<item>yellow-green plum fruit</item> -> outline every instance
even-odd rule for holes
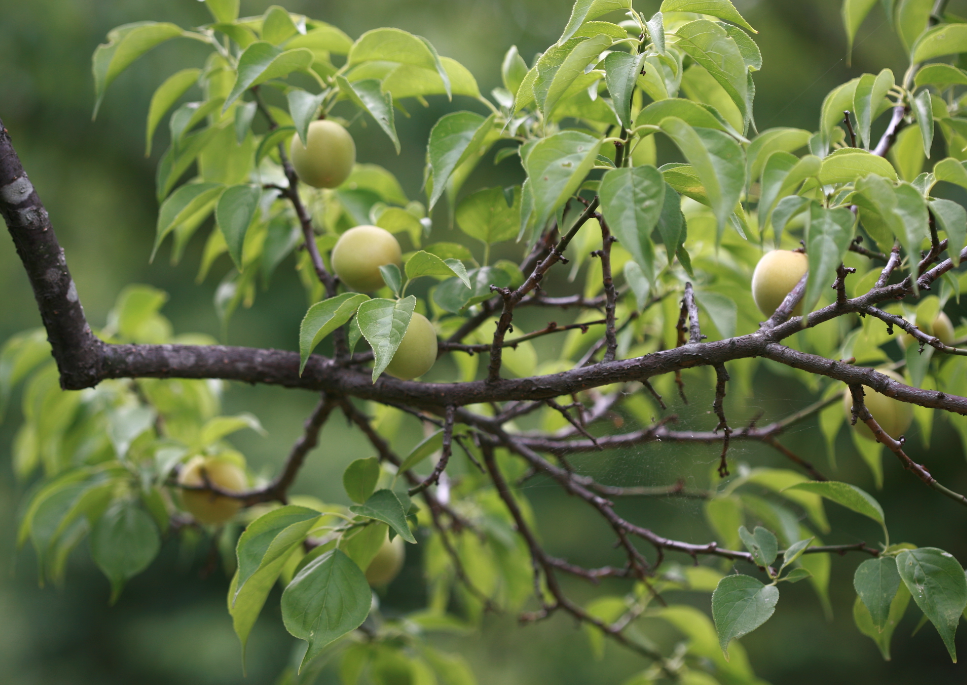
[[[764,255],[757,264],[752,277],[752,292],[755,303],[765,316],[770,317],[807,272],[808,268],[808,259],[805,254],[786,250],[774,250]],[[793,315],[799,315],[801,311],[801,303],[793,310]]]
[[[909,404],[883,395],[864,385],[864,402],[876,421],[884,431],[894,439],[899,439],[909,428],[913,419],[913,407]],[[862,420],[857,420],[855,427],[861,436],[867,439],[875,441],[875,437],[871,429]],[[852,396],[848,388],[843,395],[843,405],[848,421],[852,416]],[[904,383],[904,379],[896,373],[889,370],[878,369],[877,371],[900,383]]]
[[[352,136],[338,123],[328,120],[317,120],[309,124],[305,146],[298,135],[293,136],[290,146],[290,156],[293,167],[301,181],[316,188],[334,188],[342,184],[349,176],[355,163],[356,151]]]
[[[922,332],[937,337],[944,345],[951,345],[955,338],[953,325],[950,319],[944,312],[940,312],[930,325],[917,323]],[[907,333],[903,333],[899,338],[899,344],[904,348],[915,341],[913,336]]]
[[[397,534],[391,542],[387,536],[379,550],[365,571],[365,578],[371,586],[381,587],[387,585],[394,580],[402,568],[405,557],[404,540]]]
[[[178,478],[178,483],[183,486],[198,487],[206,485],[206,481],[220,490],[233,493],[243,492],[247,487],[247,479],[243,469],[234,462],[224,458],[196,456],[183,466]],[[200,523],[218,525],[230,520],[241,508],[241,501],[207,491],[195,490],[181,490],[182,501],[186,510]]]
[[[426,317],[418,313],[414,312],[400,345],[390,364],[386,367],[386,372],[402,380],[409,380],[421,376],[430,370],[436,361],[438,350],[438,343],[435,329]]]
[[[331,257],[333,270],[344,284],[353,290],[361,292],[372,292],[386,285],[378,267],[393,264],[402,266],[402,253],[399,243],[393,235],[384,229],[375,226],[363,225],[350,229],[341,235],[332,251]]]

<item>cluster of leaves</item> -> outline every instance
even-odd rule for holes
[[[239,304],[250,304],[300,242],[311,239],[324,260],[342,232],[361,223],[379,226],[410,242],[403,269],[384,267],[385,288],[374,295],[327,291],[308,249],[293,256],[310,304],[298,337],[302,369],[323,339],[342,329],[350,341],[346,365],[373,363],[373,382],[391,361],[413,312],[427,313],[442,336],[452,335],[493,301],[493,288],[520,288],[527,276],[516,263],[489,260],[493,244],[517,239],[527,251],[540,241],[568,235],[572,281],[584,272],[580,299],[611,305],[618,330],[590,306],[576,316],[595,334],[572,329],[556,358],[542,358],[528,338],[503,351],[503,369],[519,376],[546,375],[592,361],[605,326],[615,335],[617,358],[639,357],[679,345],[680,292],[692,282],[702,330],[724,339],[755,332],[761,324],[748,285],[763,244],[805,249],[810,265],[803,306],[807,313],[834,302],[833,280],[842,264],[855,271],[845,286],[853,297],[873,289],[882,269],[856,248],[860,237],[886,255],[902,248],[913,275],[923,248],[939,256],[941,238],[955,264],[967,242],[967,209],[937,195],[948,183],[967,189],[967,118],[961,96],[967,72],[936,58],[967,53],[967,25],[933,17],[922,0],[886,3],[912,63],[899,84],[890,70],[860,76],[833,90],[823,103],[818,131],[755,128],[753,74],[763,63],[750,26],[727,0],[665,0],[657,14],[646,18],[626,0],[577,0],[560,39],[529,64],[511,47],[501,65],[502,85],[484,98],[470,72],[420,37],[395,29],[375,29],[354,40],[333,26],[273,7],[260,17],[238,18],[238,0],[205,0],[215,22],[190,30],[151,21],[117,28],[93,56],[98,107],[113,79],[139,56],[165,41],[187,37],[212,48],[204,66],[175,73],[156,90],[148,112],[147,150],[167,113],[171,140],[158,165],[156,251],[170,233],[176,261],[192,237],[214,215],[198,276],[203,280],[225,253],[233,264],[217,290],[215,306],[224,327]],[[243,646],[274,584],[282,584],[281,611],[287,630],[308,644],[288,682],[308,682],[337,654],[343,681],[474,683],[464,661],[436,651],[422,638],[433,631],[467,632],[491,603],[519,612],[535,587],[532,554],[506,501],[482,468],[481,444],[471,425],[441,427],[394,464],[377,443],[394,444],[412,413],[373,402],[376,457],[354,461],[343,476],[350,507],[304,498],[247,508],[243,534],[233,525],[222,529],[234,573],[228,609]],[[602,595],[584,607],[592,648],[600,656],[605,636],[627,632],[647,646],[638,618],[659,618],[686,637],[674,653],[630,681],[642,685],[672,675],[687,683],[758,683],[740,645],[729,643],[762,625],[776,610],[780,583],[809,579],[829,613],[830,560],[818,536],[831,534],[821,499],[834,501],[883,525],[885,540],[855,571],[855,623],[888,657],[891,634],[912,598],[953,653],[953,634],[967,602],[967,582],[959,562],[942,550],[889,543],[883,510],[873,497],[849,483],[811,481],[791,470],[744,468],[706,493],[706,517],[723,550],[737,550],[720,568],[664,566],[625,595]],[[179,380],[112,381],[79,393],[61,391],[42,331],[10,339],[0,354],[0,401],[26,380],[13,464],[21,479],[44,470],[22,509],[20,542],[32,541],[46,579],[61,580],[67,555],[89,531],[92,554],[118,593],[124,581],[147,567],[171,531],[189,540],[201,531],[180,509],[168,480],[181,462],[201,453],[245,460],[224,439],[239,428],[260,428],[252,416],[219,417],[217,382]],[[343,186],[325,190],[290,188],[284,149],[320,114],[342,122],[371,122],[400,150],[393,113],[430,96],[457,97],[479,109],[449,112],[431,129],[426,154],[425,204],[407,197],[396,178],[380,166],[358,163]],[[901,351],[880,320],[837,317],[787,342],[798,351],[902,369],[909,385],[967,396],[967,359],[909,345]],[[381,617],[363,573],[388,535],[421,542],[429,596],[427,609],[395,620]],[[159,310],[166,297],[153,289],[134,286],[123,293],[100,336],[110,342],[210,344],[198,337],[175,336]],[[729,361],[734,395],[747,396],[760,366],[794,379],[820,398],[817,413],[833,466],[835,439],[844,422],[840,384],[757,358]],[[912,323],[931,321],[961,291],[966,275],[947,274],[936,294],[884,308]],[[516,158],[527,175],[521,185],[464,190],[478,165],[491,154],[494,165]],[[433,456],[453,448],[459,446],[438,489],[421,508],[406,493]],[[481,251],[453,242],[429,242],[434,227],[428,214],[444,196],[451,220]],[[627,383],[619,411],[645,426],[665,409]],[[686,605],[655,606],[654,597],[679,591],[712,592],[712,618]],[[552,437],[569,428],[566,409],[538,404],[533,425]],[[511,484],[529,476],[525,462],[498,448],[495,462]],[[883,480],[881,444],[854,439],[878,486]],[[874,1],[846,0],[843,12],[850,41]],[[458,381],[477,380],[479,356],[453,352]],[[685,161],[658,165],[656,136],[666,137]],[[928,445],[934,411],[915,407],[923,445]],[[726,572],[734,559],[750,561],[766,579]],[[525,495],[511,487],[522,520],[536,527]],[[412,279],[434,278],[425,297],[406,293]],[[653,379],[658,394],[675,394],[672,374]],[[888,112],[893,118],[879,144],[872,133]],[[457,341],[491,342],[478,326]],[[552,589],[538,577],[538,599],[546,608]],[[507,407],[471,406],[484,419]],[[967,423],[950,418],[967,445]],[[374,354],[352,356],[361,339]],[[619,275],[617,293],[606,289],[612,272]],[[449,528],[437,521],[446,504]],[[200,100],[178,104],[197,90]]]

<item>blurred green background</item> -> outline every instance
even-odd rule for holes
[[[153,194],[154,158],[144,158],[144,121],[151,92],[168,73],[197,63],[201,50],[182,41],[161,47],[136,63],[110,88],[97,122],[91,123],[93,96],[90,55],[112,26],[151,18],[191,25],[209,21],[204,5],[193,0],[0,0],[0,115],[51,215],[91,323],[100,325],[124,284],[150,283],[171,293],[165,311],[180,332],[220,333],[212,305],[215,286],[229,264],[222,260],[204,285],[194,284],[204,238],[198,233],[179,267],[167,264],[168,248],[149,266],[157,207]],[[270,683],[290,660],[296,642],[282,629],[277,600],[270,600],[249,644],[247,679],[224,603],[228,580],[220,570],[203,577],[208,543],[187,554],[169,539],[158,561],[128,586],[116,607],[108,607],[108,586],[82,545],[71,561],[65,587],[38,588],[32,552],[14,553],[15,511],[27,485],[13,481],[8,449],[19,418],[15,405],[0,431],[0,683],[41,684]],[[917,621],[912,610],[894,638],[894,662],[885,665],[873,643],[853,628],[851,576],[859,558],[834,559],[833,621],[827,622],[807,582],[784,589],[778,612],[766,628],[743,640],[759,675],[774,684],[951,682],[965,670],[951,665],[932,626],[910,637]],[[757,76],[756,118],[760,129],[781,125],[814,129],[824,93],[850,77],[887,66],[902,75],[906,62],[881,10],[876,9],[859,33],[852,66],[846,64],[839,0],[736,0],[735,4],[757,30],[765,66]],[[458,59],[475,74],[484,93],[499,84],[499,61],[514,43],[527,60],[557,38],[569,15],[570,0],[357,0],[329,3],[292,0],[286,7],[337,25],[353,36],[379,26],[396,26],[428,37],[441,54]],[[645,665],[630,653],[609,645],[603,660],[595,662],[582,632],[564,615],[524,629],[508,615],[486,618],[482,638],[450,639],[444,646],[467,656],[482,683],[620,683]],[[922,487],[890,461],[881,498],[895,539],[940,546],[967,562],[967,528],[961,510]],[[274,473],[316,399],[308,393],[238,386],[226,392],[225,413],[247,410],[259,416],[270,435],[235,439],[257,473]],[[648,445],[604,459],[594,456],[575,463],[615,484],[666,484],[682,476],[702,487],[719,448]],[[229,329],[230,343],[293,349],[306,302],[289,260],[251,310],[237,312]],[[375,126],[353,125],[361,162],[380,163],[398,174],[410,198],[419,198],[425,145],[431,124],[450,108],[479,106],[437,99],[397,121],[403,148],[399,157]],[[534,502],[549,551],[583,563],[602,564],[601,524],[545,483],[533,480],[526,491]],[[332,420],[298,483],[298,491],[342,503],[341,473],[346,464],[370,451],[340,420]],[[33,297],[9,239],[0,239],[0,340],[21,329],[40,325]],[[710,539],[698,503],[667,501],[626,503],[623,513],[663,534],[701,541]],[[732,399],[734,415],[747,418],[764,409],[768,421],[810,401],[803,386],[762,373],[753,398]],[[917,461],[928,459],[940,480],[957,490],[967,489],[962,447],[947,425],[938,423],[929,456],[914,434],[910,450]],[[418,549],[412,548],[407,567],[382,600],[391,613],[414,609],[423,598]],[[782,438],[825,468],[821,436],[809,422]],[[842,436],[839,477],[873,490],[869,474]],[[681,425],[710,429],[706,398],[695,389],[710,378],[697,372],[690,381],[694,397]],[[732,457],[751,463],[785,467],[777,454],[740,443]],[[877,535],[863,521],[830,507],[831,516],[857,535]],[[467,187],[497,184],[498,172],[485,162]],[[270,1],[242,0],[242,14],[263,13]],[[436,238],[460,241],[460,234],[447,235],[443,211],[437,213]],[[636,0],[637,10],[657,11],[658,0]],[[826,542],[845,543],[860,539],[841,533]],[[575,586],[575,597],[590,598],[590,588]],[[559,293],[572,286],[559,280],[549,287]],[[708,597],[685,598],[707,609]],[[328,670],[319,682],[338,682]],[[155,156],[165,149],[162,131]]]

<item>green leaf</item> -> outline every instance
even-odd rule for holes
[[[881,525],[885,525],[884,515],[880,504],[871,496],[860,488],[848,483],[832,481],[806,481],[786,488],[781,492],[794,491],[802,491],[817,494],[856,512],[872,519]]]
[[[798,560],[814,540],[814,537],[810,537],[791,544],[784,552],[783,557],[783,563],[781,569],[786,567]]]
[[[802,580],[808,579],[812,577],[812,574],[807,569],[800,567],[793,569],[782,578],[783,581],[794,583],[800,582]]]
[[[364,503],[350,506],[350,511],[355,515],[382,521],[388,525],[406,541],[412,544],[417,544],[406,521],[406,515],[398,497],[393,491],[386,489],[381,489],[372,494]]]
[[[585,89],[589,84],[584,71],[590,64],[596,63],[602,51],[608,48],[613,42],[610,36],[600,34],[590,38],[572,38],[563,45],[551,47],[537,62],[538,74],[534,84],[534,94],[538,105],[546,118],[551,118],[556,106],[570,94],[576,94],[574,88]]]
[[[437,61],[432,50],[424,39],[397,28],[379,28],[367,32],[360,36],[353,45],[348,54],[347,65],[352,66],[371,61],[383,61],[410,64],[432,70],[437,70]]]
[[[855,148],[845,148],[828,156],[822,160],[822,166],[819,173],[819,180],[822,185],[854,182],[858,179],[870,175],[874,175],[897,181],[896,172],[892,164],[884,158]]]
[[[155,557],[160,549],[160,537],[157,527],[150,515],[135,502],[128,500],[120,500],[110,507],[92,528],[90,541],[91,553],[94,561],[111,582],[112,588],[111,603],[116,602],[125,582],[145,569]]]
[[[894,86],[895,82],[893,71],[884,68],[878,75],[864,74],[857,83],[853,96],[853,110],[857,123],[857,128],[856,132],[862,145],[868,150],[871,146],[871,126],[874,119],[881,110],[885,97]]]
[[[440,276],[449,278],[455,275],[470,289],[471,285],[465,266],[458,259],[444,259],[424,251],[418,251],[409,258],[405,266],[405,272],[408,279],[412,279],[422,276]]]
[[[662,175],[656,168],[649,166],[617,169],[607,171],[602,178],[599,193],[603,215],[609,227],[622,246],[629,251],[650,282],[655,282],[654,248],[651,235],[661,216],[666,194],[666,184]],[[665,245],[673,251],[678,247]]]
[[[594,164],[601,141],[589,135],[575,131],[564,131],[539,140],[526,154],[524,161],[534,198],[534,210],[533,225],[542,228],[546,221],[575,193]]]
[[[146,148],[145,157],[150,156],[153,137],[155,131],[162,118],[182,95],[193,85],[197,83],[201,70],[196,68],[190,68],[177,72],[164,81],[153,94],[149,108],[149,113],[147,118],[146,139]]]
[[[220,196],[215,211],[216,221],[225,238],[229,253],[240,272],[243,266],[243,256],[242,252],[246,234],[256,213],[261,195],[261,190],[258,186],[246,184],[229,187]]]
[[[916,113],[916,117],[923,139],[923,147],[926,158],[930,157],[934,134],[934,121],[932,97],[929,90],[924,89],[913,99],[913,108]]]
[[[586,22],[613,11],[628,10],[633,6],[631,0],[576,0],[568,22],[562,35],[558,40],[557,45],[562,44],[576,34],[582,25]]]
[[[681,208],[681,198],[672,186],[666,182],[661,214],[658,221],[657,227],[666,249],[669,263],[673,260],[674,255],[680,251],[686,238],[686,223]]]
[[[137,22],[113,28],[107,35],[108,42],[97,47],[93,55],[92,67],[95,84],[96,101],[94,111],[95,118],[107,88],[115,78],[139,57],[155,47],[175,37],[181,36],[186,33],[174,23]]]
[[[238,540],[237,547],[238,574],[233,584],[233,591],[229,596],[229,609],[237,608],[240,600],[250,603],[255,595],[249,589],[249,581],[253,582],[261,590],[265,585],[266,576],[278,576],[281,566],[303,541],[322,516],[317,510],[299,506],[287,505],[264,514],[249,524]],[[247,637],[239,636],[244,646]],[[237,622],[241,618],[233,613]],[[274,583],[275,577],[268,582]],[[265,594],[260,599],[265,601]]]
[[[951,65],[943,63],[934,63],[923,66],[917,73],[915,80],[915,87],[919,87],[927,85],[931,85],[936,87],[940,90],[944,90],[952,86],[961,85],[967,85],[967,72]]]
[[[504,87],[513,95],[517,93],[523,80],[527,73],[528,69],[526,63],[520,55],[516,46],[512,46],[505,54],[501,67],[501,76]]]
[[[960,204],[949,200],[941,199],[934,199],[929,201],[929,209],[935,218],[940,228],[946,232],[948,240],[948,252],[955,266],[960,266],[960,254],[967,243],[967,210]]]
[[[930,547],[901,551],[895,559],[899,574],[917,605],[934,625],[944,642],[953,662],[957,662],[954,638],[958,623],[967,604],[967,582],[963,568],[952,555],[940,549]]]
[[[722,339],[727,339],[734,336],[737,322],[737,305],[734,299],[721,293],[701,288],[694,290],[695,298],[700,307],[707,313],[718,331]]]
[[[967,169],[963,163],[953,158],[946,158],[935,165],[933,172],[937,180],[953,183],[967,190]]]
[[[757,33],[746,21],[736,9],[730,0],[664,0],[660,8],[661,13],[672,12],[689,12],[714,16],[742,27],[752,32]]]
[[[783,151],[776,151],[770,156],[763,169],[760,185],[760,196],[758,206],[758,219],[760,230],[764,230],[774,209],[784,190],[787,194],[795,190],[785,182],[793,168],[801,161],[793,155]]]
[[[814,202],[810,206],[806,232],[807,255],[809,267],[806,292],[803,301],[803,313],[811,312],[822,295],[830,286],[835,278],[836,271],[848,251],[854,233],[855,215],[846,207],[829,210]]]
[[[743,150],[735,140],[721,131],[704,128],[693,128],[679,118],[670,117],[661,122],[661,128],[676,144],[694,169],[702,183],[717,221],[717,234],[719,238],[744,189],[746,164]]]
[[[859,78],[855,78],[832,90],[824,99],[821,109],[820,127],[822,156],[826,154],[832,141],[833,133],[843,120],[843,112],[854,105],[854,97]],[[812,150],[818,154],[817,150]]]
[[[367,569],[372,562],[387,539],[387,525],[370,520],[368,524],[344,536],[339,547],[362,569]]]
[[[235,109],[235,142],[241,145],[248,136],[249,132],[252,128],[252,122],[255,118],[255,113],[258,108],[258,103],[253,100],[252,102],[241,102]]]
[[[0,420],[1,422],[14,387],[39,365],[44,361],[49,360],[51,355],[51,347],[47,340],[45,329],[36,329],[16,334],[8,339],[0,350]]]
[[[747,149],[748,171],[748,177],[750,181],[759,178],[765,165],[775,151],[793,152],[807,145],[812,133],[801,129],[787,128],[777,128],[764,131],[753,140]]]
[[[855,600],[853,608],[854,621],[860,632],[874,640],[881,652],[884,660],[890,660],[890,643],[893,633],[903,616],[910,600],[910,594],[905,585],[901,585],[891,604],[887,620],[882,630],[875,625],[867,608],[858,595]]]
[[[376,487],[380,473],[380,466],[378,456],[353,461],[346,469],[343,475],[343,482],[344,488],[352,501],[362,504],[372,495]]]
[[[637,56],[622,52],[616,51],[607,55],[604,61],[605,75],[607,86],[620,122],[626,128],[630,128],[632,124],[631,115],[631,108],[632,94],[638,77],[642,55]]]
[[[227,23],[234,22],[238,19],[239,9],[239,0],[204,0],[211,14],[217,22],[223,22]]]
[[[847,37],[847,56],[849,59],[855,37],[858,30],[863,21],[876,3],[876,0],[844,0],[842,7],[842,15]]]
[[[336,81],[341,91],[360,108],[368,112],[392,141],[397,153],[400,153],[401,148],[397,132],[396,133],[392,94],[382,92],[380,82],[375,79],[367,79],[350,83],[343,75],[336,75]]]
[[[728,575],[720,581],[712,595],[712,611],[721,649],[728,660],[728,646],[731,640],[739,638],[753,631],[767,621],[773,615],[779,596],[779,592],[776,586],[767,586],[755,578],[744,575]]]
[[[708,71],[711,76],[721,85],[742,114],[747,123],[751,116],[751,105],[748,70],[738,45],[725,29],[713,22],[706,20],[697,20],[679,27],[676,33],[678,40],[676,47],[685,53]]]
[[[315,120],[318,110],[326,96],[325,92],[315,95],[300,89],[292,89],[287,94],[289,112],[293,120],[295,127],[303,146],[307,146],[308,126]]]
[[[298,33],[298,29],[287,11],[281,7],[277,6],[270,6],[263,16],[262,27],[261,32],[263,40],[275,45],[280,45]]]
[[[509,205],[503,188],[496,187],[478,190],[461,201],[455,212],[456,224],[466,234],[489,245],[516,237],[519,227],[521,196],[520,190],[515,188],[513,194],[513,204]]]
[[[272,79],[284,77],[294,71],[307,70],[313,61],[313,53],[304,47],[285,51],[267,42],[259,41],[248,46],[239,58],[236,81],[223,107],[223,112],[248,89]]]
[[[223,185],[212,183],[192,183],[181,186],[164,201],[160,209],[157,223],[156,238],[151,257],[152,260],[164,239],[176,226],[200,212],[208,212],[213,208],[218,197],[223,191]]]
[[[756,564],[762,567],[768,567],[775,561],[778,551],[778,542],[775,535],[770,531],[760,526],[756,527],[754,533],[750,533],[744,525],[739,527],[739,536],[747,550],[752,554]]]
[[[884,556],[862,562],[857,568],[854,574],[853,584],[858,596],[862,601],[868,610],[871,620],[878,630],[882,630],[886,624],[889,617],[891,607],[901,582],[895,558]]]
[[[391,361],[397,350],[408,327],[417,299],[412,295],[398,301],[383,299],[374,299],[361,303],[356,317],[362,333],[374,351],[375,361],[372,377],[374,383]]]
[[[210,419],[203,425],[196,441],[192,446],[199,447],[209,447],[225,437],[240,430],[250,429],[264,436],[267,434],[256,417],[249,413],[242,413],[234,416],[220,416]]]
[[[493,126],[495,120],[493,116],[485,118],[478,114],[470,112],[455,112],[441,117],[430,131],[427,155],[432,182],[432,190],[428,190],[429,208],[432,209],[446,189],[448,181],[455,170],[476,152]]]
[[[312,352],[322,339],[347,322],[357,311],[362,304],[369,300],[368,295],[357,293],[344,293],[317,303],[310,307],[300,326],[300,376],[303,371],[309,357]]]
[[[181,149],[183,136],[204,120],[221,106],[222,98],[218,98],[204,102],[192,102],[184,104],[173,113],[169,122],[169,127],[171,135],[172,145],[177,152]]]
[[[287,42],[287,47],[291,49],[304,47],[319,53],[347,54],[352,47],[353,41],[339,28],[315,20],[313,24],[314,28],[301,35],[297,35]]]
[[[646,23],[649,38],[654,46],[655,51],[662,56],[666,56],[666,42],[663,18],[663,14],[659,11],[654,14]]]
[[[442,449],[443,437],[443,432],[441,428],[427,437],[414,447],[408,455],[404,458],[397,472],[402,473],[414,467],[430,456],[434,453]]]
[[[967,52],[967,24],[948,24],[944,23],[921,34],[914,44],[911,50],[911,63],[920,63],[942,56]]]
[[[738,135],[729,123],[710,106],[680,98],[667,98],[649,104],[641,111],[635,120],[634,126],[639,127],[645,125],[659,125],[667,117],[677,117],[693,127],[712,128]]]
[[[293,636],[308,642],[308,648],[299,668],[304,666],[321,652],[325,646],[358,627],[368,616],[372,600],[371,591],[362,571],[345,553],[337,549],[319,556],[301,570],[283,592],[281,603],[283,621],[286,628]]]
[[[280,145],[286,145],[291,136],[297,133],[293,126],[283,126],[275,129],[269,132],[263,137],[255,154],[255,165],[261,164],[262,159],[269,154]]]
[[[398,298],[402,287],[402,275],[400,269],[396,264],[379,265],[379,270],[384,282]]]

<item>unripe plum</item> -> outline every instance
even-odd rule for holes
[[[933,321],[932,323],[928,324],[918,322],[918,326],[922,332],[936,337],[944,344],[948,346],[952,344],[955,338],[953,325],[950,319],[942,310]],[[914,337],[908,333],[903,333],[899,338],[898,343],[904,348],[915,341]]]
[[[331,259],[333,269],[338,277],[348,287],[359,292],[369,292],[377,290],[385,284],[379,267],[391,264],[402,265],[402,253],[399,243],[393,235],[384,229],[375,226],[363,225],[351,229],[342,234],[332,250]]]
[[[864,385],[864,403],[882,429],[889,435],[895,439],[899,439],[909,428],[913,419],[913,408],[910,404],[883,395]],[[859,434],[867,439],[876,441],[872,430],[862,420],[857,420],[855,426]],[[847,388],[843,398],[843,405],[847,418],[851,421],[852,415],[852,395]],[[904,383],[904,379],[893,371],[878,369],[878,372],[888,376],[897,382]]]
[[[786,250],[775,250],[765,254],[759,261],[752,276],[752,292],[755,303],[766,317],[771,317],[786,297],[795,287],[808,270],[808,259],[805,254]],[[792,312],[793,316],[801,314],[801,301]]]
[[[404,542],[398,534],[390,541],[387,535],[377,553],[365,571],[366,580],[372,586],[381,587],[387,585],[394,580],[402,568],[405,556]]]
[[[438,350],[436,331],[430,321],[424,315],[414,312],[400,345],[390,364],[386,368],[386,372],[402,380],[409,380],[421,376],[430,370],[436,361]]]
[[[247,488],[247,478],[242,468],[232,461],[223,458],[196,456],[184,465],[178,477],[178,483],[183,486],[198,487],[210,484],[225,492],[237,493],[242,492]],[[229,520],[241,509],[242,501],[202,490],[182,490],[182,501],[186,510],[200,523],[218,525]]]
[[[334,188],[342,184],[349,176],[355,163],[356,151],[352,136],[338,123],[328,120],[317,120],[309,124],[305,147],[298,135],[293,137],[290,146],[290,156],[293,167],[301,181],[316,188]]]

